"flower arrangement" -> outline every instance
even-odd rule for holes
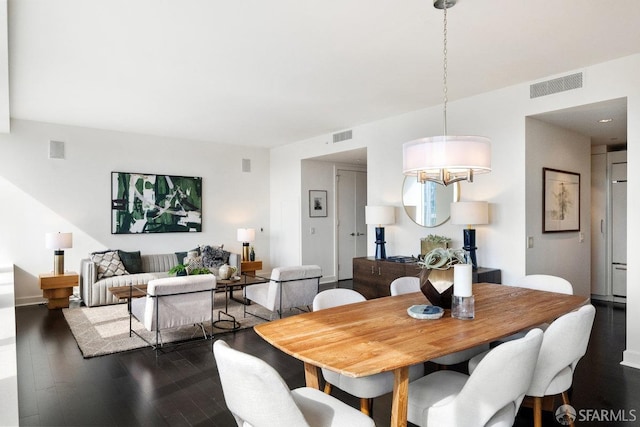
[[[444,236],[430,234],[425,237],[421,238],[422,241],[425,241],[431,243],[447,245],[451,242],[451,238]]]
[[[465,251],[461,249],[439,248],[434,248],[424,256],[424,258],[416,263],[422,268],[437,270],[446,270],[452,267],[453,265],[461,263],[466,263]]]
[[[431,304],[445,308],[451,308],[453,288],[454,271],[453,265],[467,263],[464,249],[435,248],[426,254],[423,259],[417,262],[418,266],[422,269],[419,276],[422,293],[427,297]]]

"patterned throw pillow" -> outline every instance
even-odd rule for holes
[[[188,257],[184,259],[184,260],[186,264],[187,273],[190,274],[195,269],[203,268],[203,264],[202,257],[199,256],[190,258]]]
[[[230,252],[224,250],[222,246],[217,247],[208,245],[201,248],[203,266],[207,268],[216,268],[229,262]]]
[[[115,251],[109,251],[102,253],[93,253],[91,256],[92,261],[97,265],[97,279],[99,280],[103,278],[121,275],[125,275],[129,274],[125,268],[117,252]]]
[[[179,263],[181,264],[184,263],[184,259],[188,256],[188,252],[193,252],[193,251],[197,252],[198,256],[201,254],[201,250],[200,247],[198,247],[189,251],[179,252],[175,252],[176,255]]]

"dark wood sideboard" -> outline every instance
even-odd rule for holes
[[[408,276],[418,276],[420,269],[415,263],[403,263],[377,259],[373,257],[361,257],[353,259],[353,288],[368,299],[378,298],[390,295],[390,285],[392,281],[399,277]],[[478,270],[473,272],[472,283],[479,283],[483,282],[492,283],[501,283],[501,269],[479,267]]]

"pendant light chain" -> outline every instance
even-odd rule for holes
[[[447,104],[448,100],[447,87],[447,0],[443,2],[444,15],[443,34],[444,45],[443,52],[443,81],[444,109],[444,135],[446,138],[447,132]]]
[[[433,0],[433,4],[436,9],[443,10],[443,113],[444,135],[421,138],[403,144],[403,173],[408,176],[415,176],[420,183],[432,182],[445,186],[461,181],[473,182],[475,175],[491,172],[491,142],[487,137],[464,135],[448,135],[447,122],[448,94],[448,30],[447,9],[456,5],[457,0]]]

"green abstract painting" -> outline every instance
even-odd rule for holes
[[[112,234],[160,233],[175,232],[201,232],[202,226],[202,177],[194,177],[116,172],[112,172],[112,200],[111,204],[112,218]]]

